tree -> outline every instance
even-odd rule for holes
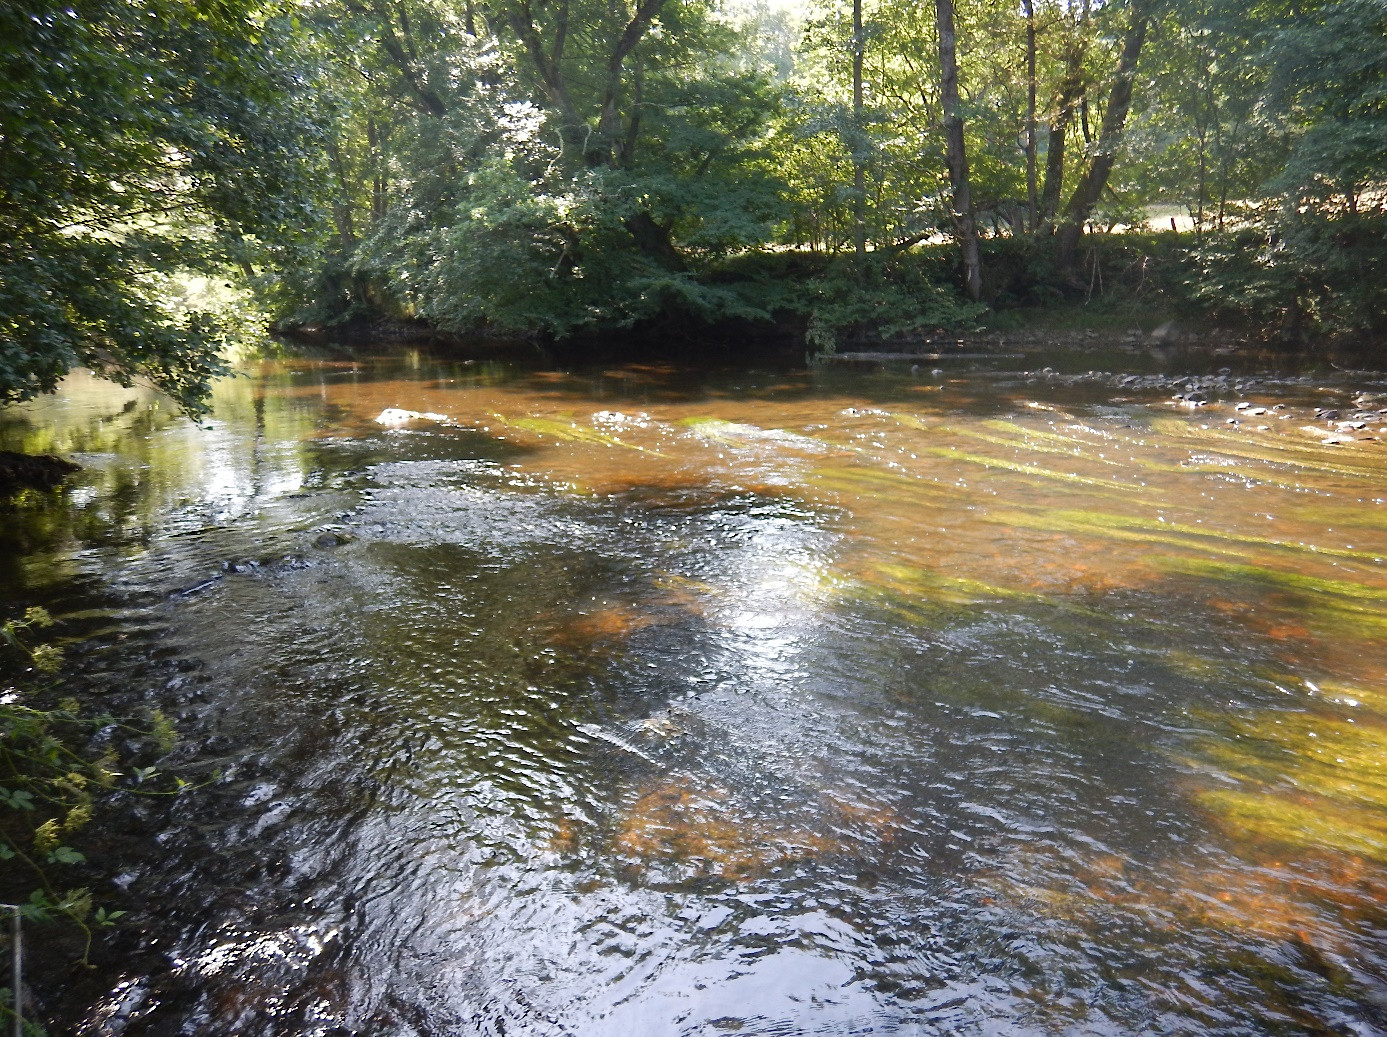
[[[1059,265],[1064,268],[1071,264],[1083,229],[1108,180],[1116,161],[1131,104],[1139,59],[1151,24],[1154,0],[1132,0],[1121,52],[1111,82],[1100,131],[1088,164],[1066,204],[1059,229]]]
[[[981,263],[973,211],[970,181],[965,146],[963,120],[959,110],[958,71],[956,57],[953,0],[936,0],[936,18],[938,33],[941,77],[941,96],[946,145],[946,156],[952,193],[952,214],[956,233],[963,256],[965,290],[972,301],[980,301],[982,290]]]
[[[1380,190],[1387,180],[1387,16],[1387,0],[1333,0],[1311,8],[1287,24],[1271,41],[1272,73],[1268,98],[1281,128],[1293,141],[1284,168],[1270,186],[1290,202],[1324,211],[1356,216],[1364,205],[1381,211],[1384,201]]]
[[[345,16],[314,24],[338,70],[328,77],[345,112],[371,112],[371,120],[389,129],[384,197],[363,182],[368,170],[379,170],[361,113],[338,122],[341,168],[356,180],[339,193],[352,200],[350,226],[355,247],[339,245],[319,281],[336,313],[311,312],[342,319],[367,310],[421,318],[447,330],[559,337],[601,327],[620,327],[652,315],[681,310],[707,315],[752,311],[736,295],[699,279],[697,269],[708,257],[762,243],[782,218],[778,179],[764,148],[782,92],[759,70],[739,61],[740,31],[701,0],[644,0],[634,6],[595,0],[507,1],[461,10],[424,0],[351,0]],[[364,53],[347,41],[364,38],[373,45]]]
[[[162,300],[161,284],[168,270],[183,267],[219,273],[232,261],[249,268],[258,245],[289,239],[306,215],[291,191],[306,180],[308,119],[293,99],[304,91],[289,55],[290,22],[254,0],[230,0],[211,7],[186,0],[80,0],[69,5],[20,0],[0,7],[0,257],[0,403],[51,391],[70,368],[81,364],[122,383],[145,378],[192,412],[200,408],[212,379],[222,372],[220,331],[208,314],[176,313]]]

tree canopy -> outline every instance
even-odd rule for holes
[[[67,6],[23,0],[0,9],[0,400],[48,391],[69,367],[81,364],[120,380],[146,378],[192,407],[220,369],[218,325],[209,315],[167,305],[168,272],[190,269],[252,284],[281,322],[331,324],[376,317],[412,318],[449,331],[557,338],[665,321],[798,319],[822,343],[845,327],[889,333],[974,320],[987,307],[1042,301],[1079,290],[1085,235],[1145,226],[1155,205],[1187,213],[1186,302],[1291,333],[1382,332],[1387,178],[1387,0],[1254,0],[935,0],[821,0],[801,10],[717,0],[327,0],[293,5],[255,0],[84,0]]]
[[[288,19],[257,3],[174,0],[83,0],[60,5],[20,1],[0,6],[0,257],[0,400],[13,402],[50,390],[67,370],[80,364],[122,382],[143,378],[194,409],[222,368],[218,328],[204,313],[175,311],[165,303],[165,277],[173,270],[221,271],[233,259],[247,265],[256,247],[294,238],[313,220],[311,200],[297,188],[307,180],[313,121]]]

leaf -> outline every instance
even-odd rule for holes
[[[12,791],[0,786],[0,802],[14,809],[34,811],[35,806],[32,794],[26,790],[18,790]]]
[[[85,856],[78,851],[70,847],[64,846],[60,846],[50,854],[50,858],[55,862],[67,864],[79,864],[85,862]]]

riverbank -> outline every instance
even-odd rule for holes
[[[80,466],[70,461],[49,454],[33,455],[0,450],[0,499],[26,489],[39,490],[51,490],[61,485],[74,473],[80,470]]]
[[[520,323],[507,335],[487,335],[485,322],[464,327],[434,326],[388,306],[389,293],[377,293],[349,310],[311,323],[286,323],[280,330],[303,341],[417,341],[493,355],[537,354],[564,364],[647,359],[692,363],[708,360],[787,361],[836,353],[1041,350],[1063,348],[1262,348],[1306,351],[1326,347],[1368,354],[1382,350],[1381,319],[1353,293],[1354,285],[1280,269],[1268,274],[1267,242],[1247,228],[1215,234],[1137,231],[1088,235],[1072,265],[1060,265],[1049,238],[994,237],[983,240],[984,302],[972,303],[962,297],[955,250],[949,242],[927,243],[902,252],[870,253],[865,271],[848,256],[795,250],[749,251],[698,264],[642,304],[639,319],[598,309],[560,335]]]

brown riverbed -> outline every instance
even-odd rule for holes
[[[1174,359],[1069,375],[1012,359],[865,370],[700,372],[650,365],[571,373],[444,361],[415,352],[398,358],[264,363],[218,386],[212,421],[197,429],[148,396],[76,377],[60,396],[0,417],[0,447],[68,454],[84,466],[67,491],[6,514],[3,606],[48,605],[68,643],[72,686],[93,703],[162,705],[184,737],[163,768],[220,778],[171,802],[124,798],[97,840],[98,899],[132,914],[97,947],[93,971],[61,971],[61,937],[34,951],[50,970],[34,982],[56,1032],[144,1034],[1367,1034],[1387,1029],[1387,378],[1358,374]],[[433,416],[378,423],[390,407]]]

